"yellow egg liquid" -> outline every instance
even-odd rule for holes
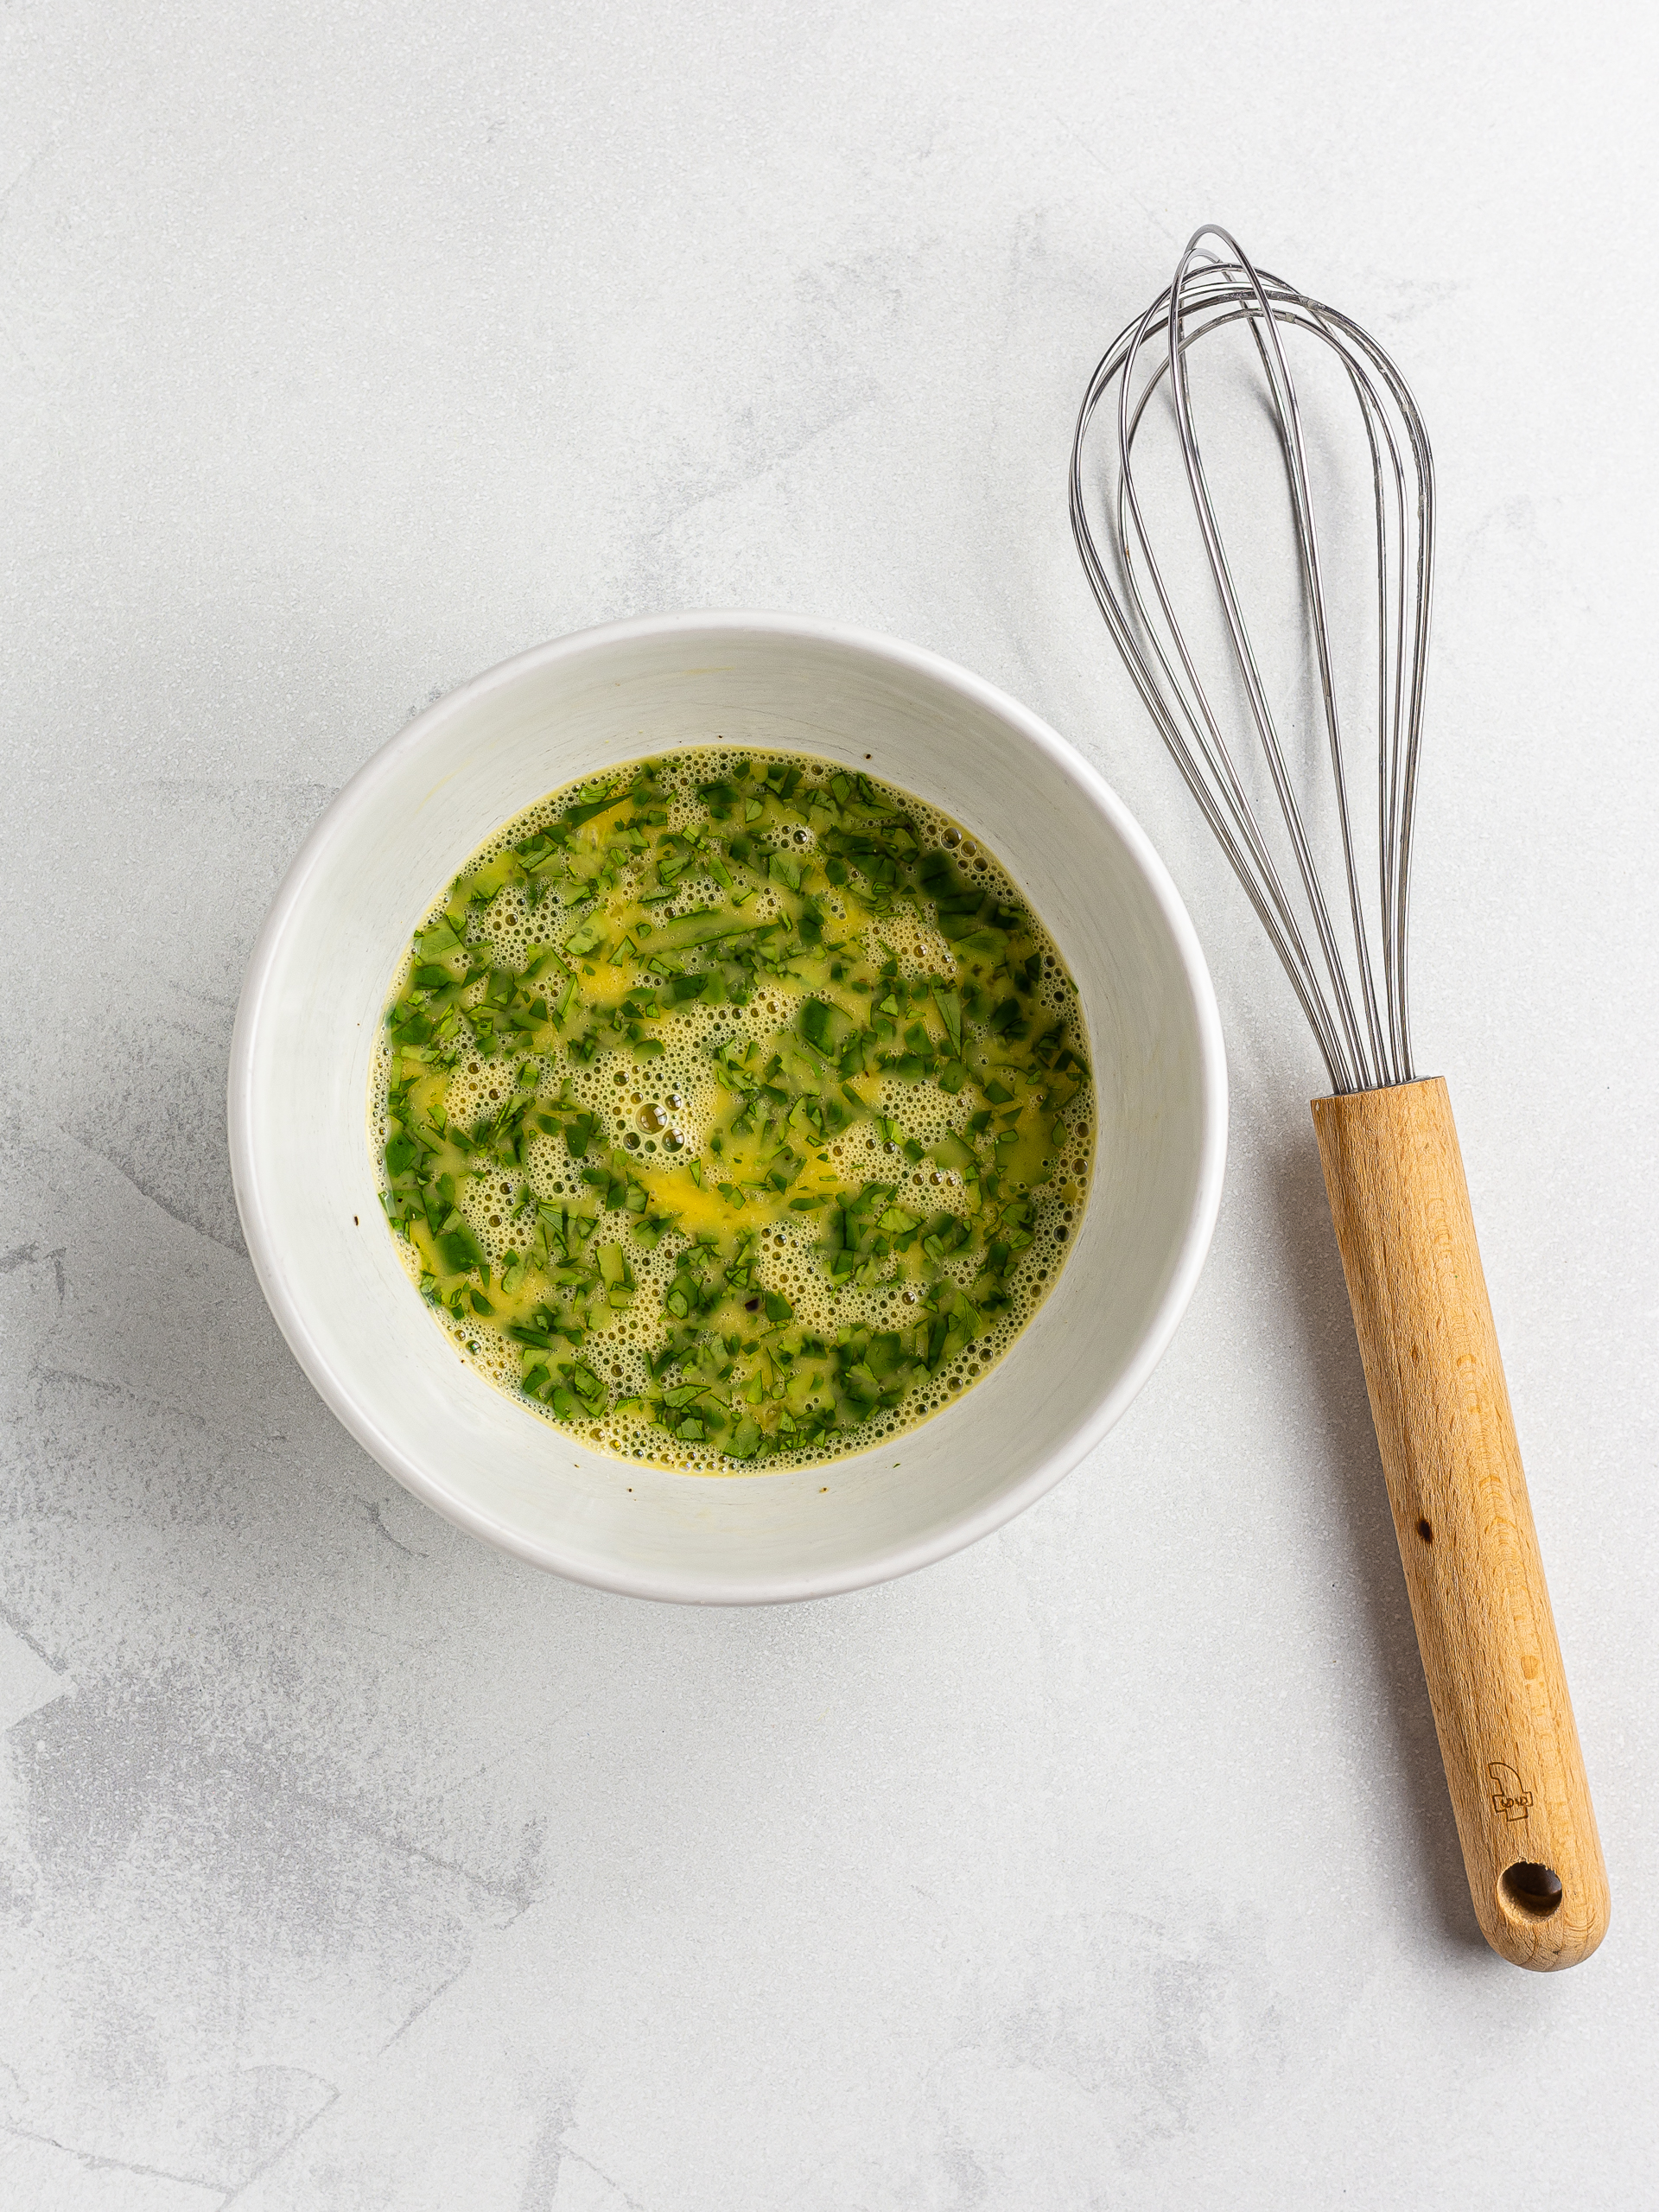
[[[893,1440],[973,1385],[1007,1350],[1054,1281],[1081,1213],[1092,1158],[1096,1102],[1075,988],[1049,936],[993,855],[939,810],[877,779],[804,755],[741,752],[721,746],[637,763],[542,798],[487,840],[429,911],[404,960],[385,1016],[372,1079],[372,1126],[385,1211],[411,1279],[461,1354],[543,1418],[585,1442],[636,1460],[710,1475],[813,1465]]]

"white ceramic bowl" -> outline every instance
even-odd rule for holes
[[[308,1376],[352,1435],[410,1491],[464,1528],[564,1576],[625,1593],[708,1604],[766,1602],[841,1592],[924,1566],[993,1530],[1042,1495],[1104,1435],[1145,1380],[1172,1336],[1202,1267],[1219,1202],[1226,1138],[1225,1065],[1211,985],[1188,915],[1146,836],[1101,778],[1042,721],[987,683],[935,656],[877,636],[780,616],[691,613],[614,624],[537,648],[491,671],[425,712],[376,755],[331,804],[295,861],[259,935],[238,1012],[229,1074],[229,1129],[237,1198],[253,1263],[275,1315]],[[1099,1096],[1097,1161],[1090,1199],[1058,1283],[1002,1362],[960,1400],[899,1441],[819,1469],[722,1478],[685,1476],[613,1459],[564,1437],[457,1359],[402,1271],[378,1202],[366,1119],[371,1042],[404,947],[433,898],[489,832],[544,792],[614,763],[707,742],[716,733],[728,743],[805,751],[872,771],[944,807],[998,855],[1052,931],[1080,989]]]

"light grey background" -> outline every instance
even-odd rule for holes
[[[1630,8],[1021,3],[207,5],[16,0],[0,29],[6,906],[3,1598],[0,1645],[0,2200],[22,2212],[495,2207],[582,2212],[1071,2212],[1071,2208],[1641,2206],[1653,2202],[1656,1793],[1654,795],[1653,29]],[[1103,767],[1169,858],[1215,966],[1236,1088],[1230,1183],[1212,1260],[1173,1351],[1109,1441],[1035,1512],[972,1553],[899,1586],[792,1611],[688,1613],[594,1595],[500,1559],[419,1509],[345,1439],[299,1376],[254,1286],[232,1204],[221,1104],[233,1002],[260,914],[327,796],[421,704],[518,647],[607,616],[695,604],[772,606],[859,621],[936,646],[1014,690]],[[1602,1954],[1565,1977],[1521,1975],[1480,1945],[1465,1891],[1306,1114],[1320,1076],[1298,1015],[1116,666],[1069,545],[1063,479],[1075,403],[1095,357],[1209,216],[1397,351],[1437,442],[1445,529],[1416,906],[1419,1057],[1451,1080],[1617,1902]]]

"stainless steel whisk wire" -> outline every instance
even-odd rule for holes
[[[1409,389],[1388,354],[1351,320],[1255,268],[1227,231],[1205,225],[1189,240],[1169,288],[1121,333],[1095,370],[1079,414],[1071,466],[1071,515],[1080,557],[1103,616],[1147,708],[1257,912],[1311,1025],[1338,1094],[1414,1081],[1408,989],[1408,914],[1433,563],[1433,468],[1428,441]],[[1212,500],[1193,415],[1187,356],[1204,336],[1242,321],[1253,340],[1285,466],[1336,801],[1354,974],[1350,970],[1279,734]],[[1380,992],[1356,845],[1319,542],[1299,397],[1281,334],[1287,327],[1311,334],[1337,354],[1357,405],[1369,444],[1376,521],[1377,659],[1377,935],[1381,954]],[[1133,448],[1149,404],[1165,388],[1173,400],[1186,480],[1249,715],[1281,817],[1315,950],[1256,812],[1166,586],[1136,485]],[[1084,489],[1085,445],[1095,416],[1116,385],[1116,467],[1105,504],[1116,574],[1109,571],[1090,524]]]

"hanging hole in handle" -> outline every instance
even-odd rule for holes
[[[1544,1919],[1552,1916],[1561,1904],[1564,1891],[1559,1877],[1550,1868],[1534,1862],[1518,1862],[1506,1869],[1500,1879],[1500,1889],[1506,1902],[1532,1919]]]

